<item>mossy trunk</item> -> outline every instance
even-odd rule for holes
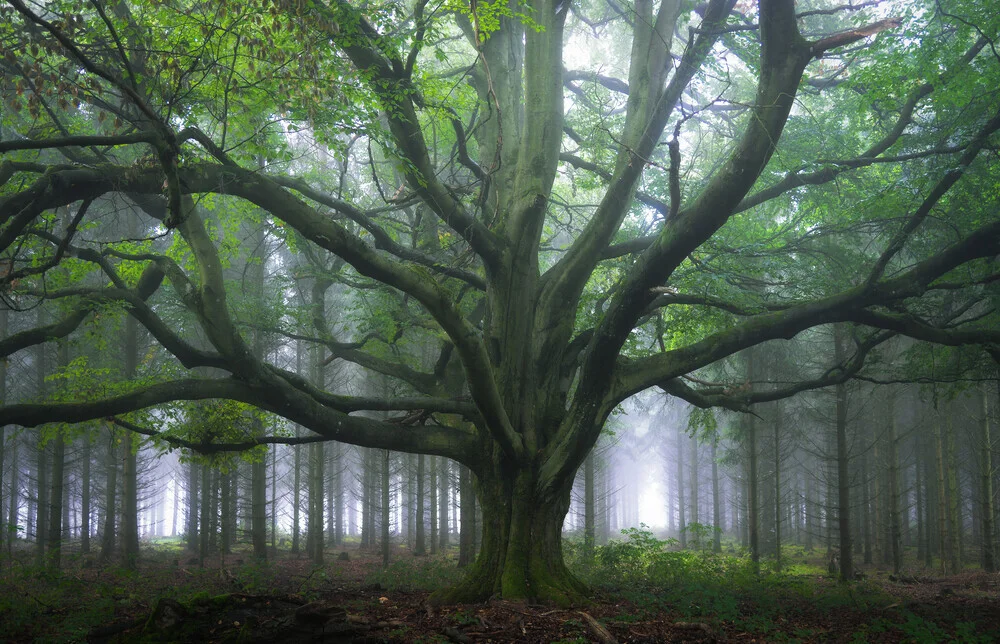
[[[441,604],[476,602],[495,597],[511,600],[551,602],[562,607],[582,603],[588,595],[588,588],[570,572],[563,561],[562,546],[562,525],[569,507],[571,480],[551,493],[539,493],[536,488],[536,473],[526,468],[504,478],[491,475],[477,479],[477,494],[482,507],[482,547],[475,562],[470,566],[464,580],[455,587],[436,592],[430,601]]]

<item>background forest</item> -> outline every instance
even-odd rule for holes
[[[976,1],[687,0],[377,1],[8,0],[0,6],[0,517],[0,637],[183,640],[212,624],[212,639],[286,639],[328,633],[393,641],[655,641],[735,637],[991,641],[1000,634],[997,567],[1000,219],[1000,15]]]

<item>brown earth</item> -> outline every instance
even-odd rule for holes
[[[818,576],[810,580],[811,596],[782,597],[779,615],[764,624],[754,620],[756,607],[753,597],[740,597],[740,619],[719,621],[709,611],[697,620],[682,616],[690,613],[657,603],[654,590],[642,602],[599,590],[591,604],[573,610],[496,600],[482,604],[429,608],[427,591],[386,590],[373,577],[405,588],[406,580],[408,562],[441,564],[428,569],[454,573],[447,558],[415,558],[402,551],[395,553],[399,566],[380,578],[378,555],[349,549],[346,561],[337,559],[339,551],[330,551],[327,565],[318,570],[306,559],[283,554],[270,566],[251,565],[247,554],[213,558],[203,568],[189,556],[176,558],[162,554],[148,557],[138,575],[89,565],[85,557],[59,576],[16,576],[13,565],[0,573],[0,592],[16,594],[25,605],[9,604],[10,620],[0,611],[0,641],[174,642],[240,642],[419,643],[606,642],[941,641],[991,642],[1000,639],[1000,576],[974,572],[949,577],[907,576],[897,579],[875,571],[848,596],[858,598],[853,606],[824,606],[823,593],[839,588],[834,582]]]

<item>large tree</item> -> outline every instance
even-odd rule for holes
[[[999,128],[997,18],[977,3],[835,4],[787,0],[684,2],[679,0],[478,2],[227,2],[90,0],[34,4],[10,0],[2,11],[3,126],[0,210],[4,299],[15,311],[0,356],[74,334],[85,321],[126,311],[174,360],[132,383],[67,402],[31,400],[0,407],[3,422],[26,426],[106,418],[205,452],[304,439],[251,435],[242,440],[191,437],[153,422],[183,424],[183,401],[226,398],[281,416],[324,439],[453,458],[474,472],[483,512],[482,549],[463,582],[437,599],[532,598],[572,602],[587,591],[563,565],[560,538],[574,477],[618,403],[654,386],[699,405],[738,408],[849,379],[892,332],[938,343],[997,346],[988,298],[1000,249],[994,132]],[[694,372],[752,346],[839,321],[854,325],[843,362],[784,386],[713,382]],[[225,222],[253,216],[305,260],[272,262],[287,284],[312,284],[312,310],[248,315],[226,270],[235,252]],[[324,356],[393,378],[407,394],[375,399],[295,374],[286,351],[256,352],[253,333],[263,330],[323,347]],[[146,213],[148,238],[113,238],[100,221],[126,206]],[[351,325],[329,323],[326,295],[334,283],[340,303],[355,303]],[[26,311],[40,304],[59,313],[53,323],[35,329]],[[73,281],[48,277],[64,264]]]

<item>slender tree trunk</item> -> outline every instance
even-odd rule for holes
[[[890,543],[893,571],[896,575],[900,574],[902,567],[902,543],[899,482],[899,463],[897,441],[897,422],[894,403],[895,397],[890,394],[887,399],[888,405],[888,449],[889,505]]]
[[[838,515],[840,558],[840,577],[843,582],[853,580],[853,559],[850,517],[850,492],[849,459],[847,436],[848,398],[846,385],[842,383],[835,386],[836,406],[837,475],[838,487]],[[838,324],[834,326],[835,359],[839,365],[844,360],[843,337],[843,326]]]
[[[345,496],[344,481],[343,477],[345,469],[345,459],[344,444],[339,442],[333,442],[334,458],[336,468],[333,474],[334,482],[334,499],[335,503],[334,510],[335,526],[334,543],[339,546],[343,543],[345,530],[344,503]]]
[[[388,568],[390,562],[391,548],[391,505],[390,501],[391,487],[390,450],[382,450],[381,486],[381,547],[383,568]]]
[[[720,493],[720,485],[717,456],[718,437],[713,435],[711,446],[712,485],[713,507],[713,542],[712,551],[715,553],[721,553],[721,536],[723,527],[721,518],[722,500]]]
[[[945,572],[947,556],[951,551],[951,537],[948,530],[948,511],[947,506],[948,496],[946,491],[943,434],[940,422],[935,427],[937,474],[938,508],[937,513],[938,514],[941,572]]]
[[[178,531],[177,533],[180,499],[180,483],[177,471],[175,469],[172,475],[173,501],[170,537],[177,537]]]
[[[683,441],[684,433],[678,426],[677,430],[676,453],[677,460],[676,462],[677,482],[676,486],[678,514],[678,531],[681,548],[686,548],[687,544],[687,535],[685,509],[684,458]]]
[[[440,501],[439,518],[440,522],[439,539],[439,549],[443,553],[447,550],[449,543],[449,503],[448,496],[451,485],[450,476],[450,463],[448,459],[440,456],[440,469],[439,480]]]
[[[267,477],[266,462],[265,457],[251,464],[251,536],[254,557],[259,561],[267,560],[267,508],[266,489]]]
[[[8,558],[13,555],[13,544],[17,537],[17,527],[19,523],[20,501],[20,484],[19,477],[20,469],[18,465],[19,443],[15,435],[10,452],[10,490],[9,507],[7,516],[8,526],[8,533],[6,542]]]
[[[46,555],[48,568],[58,570],[61,563],[63,504],[63,499],[65,471],[65,440],[63,435],[60,431],[52,441],[52,460],[51,481],[49,493],[49,506],[47,551]]]
[[[925,481],[922,473],[921,460],[921,452],[918,448],[915,452],[917,457],[914,468],[915,472],[915,512],[917,540],[917,551],[916,555],[918,562],[924,559],[926,550],[928,546],[926,539],[926,524],[924,514]]]
[[[690,461],[689,465],[690,477],[690,491],[691,507],[690,520],[693,523],[701,523],[699,503],[699,483],[698,479],[699,471],[699,456],[698,443],[695,436],[689,437],[690,447]]]
[[[813,541],[816,530],[815,522],[816,510],[813,500],[813,480],[814,474],[810,471],[804,471],[804,508],[805,514],[804,547],[807,552],[813,551]]]
[[[460,538],[460,549],[458,563],[458,567],[465,567],[472,563],[475,556],[476,534],[476,514],[475,493],[472,474],[468,467],[462,465],[458,465],[460,472],[460,492],[461,502],[460,509],[461,515]]]
[[[871,505],[871,494],[869,477],[870,475],[870,470],[868,466],[869,458],[867,453],[863,453],[861,457],[862,485],[862,515],[863,562],[866,564],[873,564],[872,535],[872,531],[873,515]]]
[[[199,520],[200,514],[199,503],[200,495],[199,491],[200,475],[200,466],[192,460],[188,465],[187,506],[186,532],[187,548],[193,553],[198,552],[200,543],[199,532]]]
[[[203,464],[200,467],[201,481],[199,487],[201,494],[199,505],[200,512],[199,527],[199,545],[198,550],[199,566],[203,567],[208,556],[211,530],[210,512],[212,504],[210,498],[212,492],[211,471],[207,465]]]
[[[759,531],[759,492],[757,440],[756,429],[756,418],[752,413],[745,416],[747,424],[748,474],[748,488],[747,517],[749,546],[751,554],[751,558],[755,572],[759,573],[760,554]]]
[[[994,531],[995,519],[993,503],[993,475],[991,430],[988,404],[987,387],[981,388],[981,411],[982,415],[979,452],[980,458],[979,468],[980,480],[979,491],[981,500],[980,521],[982,548],[982,563],[984,571],[990,573],[996,572],[996,563],[994,549],[995,538]]]
[[[300,512],[301,468],[301,445],[294,445],[293,450],[294,460],[293,471],[292,510],[293,519],[292,528],[292,539],[291,550],[292,554],[298,555],[300,551],[300,546],[301,524]],[[300,436],[300,428],[296,425],[296,437]]]
[[[935,531],[936,510],[939,506],[937,502],[936,477],[934,473],[936,434],[936,428],[933,436],[923,436],[920,442],[923,466],[923,477],[925,484],[924,502],[926,515],[925,520],[925,531],[926,547],[924,553],[925,568],[929,569],[933,567],[933,556],[936,548],[941,546],[935,543]]]
[[[270,547],[272,551],[276,551],[277,545],[277,510],[278,506],[277,499],[277,451],[276,447],[271,449],[271,472],[270,515]]]
[[[775,556],[775,570],[780,571],[782,566],[781,559],[781,524],[782,516],[781,491],[780,448],[780,435],[782,416],[782,411],[780,405],[775,405],[774,432],[774,476],[775,542],[774,546]]]
[[[307,519],[307,548],[314,564],[323,565],[324,546],[323,537],[323,497],[324,479],[323,472],[324,452],[323,443],[310,443],[308,506]]]
[[[430,555],[438,554],[438,522],[437,502],[438,488],[437,475],[437,458],[431,455],[430,459],[429,476],[430,477],[428,494],[430,505]]]
[[[138,495],[137,456],[138,442],[130,431],[122,433],[122,461],[123,465],[122,478],[123,482],[122,503],[122,562],[125,569],[133,570],[137,567],[139,555],[138,514]],[[124,375],[126,379],[131,380],[137,376],[138,356],[138,328],[136,319],[130,315],[125,318]]]
[[[595,476],[594,451],[592,450],[588,455],[584,463],[584,558],[588,561],[593,559],[595,548],[595,501],[594,480]]]
[[[425,504],[424,485],[425,455],[419,453],[417,457],[416,490],[415,533],[415,537],[414,556],[421,556],[426,554],[425,533],[425,525],[424,508]]]
[[[35,489],[35,529],[34,534],[36,543],[35,556],[35,565],[41,568],[45,563],[46,540],[48,535],[48,504],[45,500],[49,493],[48,458],[48,447],[39,444],[37,450],[37,457]],[[46,399],[46,345],[43,343],[36,346],[36,365],[37,390],[41,399]],[[40,326],[44,318],[41,311],[38,316]]]
[[[955,439],[955,433],[950,413],[946,418],[945,426],[946,430],[947,485],[946,489],[947,497],[947,510],[951,539],[949,551],[949,557],[950,569],[953,574],[958,573],[962,566],[961,535],[962,528],[960,510],[960,492],[958,484]]]
[[[81,545],[81,554],[86,555],[90,554],[92,529],[91,525],[92,503],[91,470],[92,444],[90,435],[83,435],[82,440],[81,471],[81,508],[80,523]]]
[[[5,515],[7,508],[6,500],[3,493],[5,455],[7,438],[5,424],[0,429],[0,552],[8,539],[13,540],[14,532],[7,528],[16,525],[16,517],[12,513],[9,520]],[[7,359],[0,359],[0,406],[7,403],[6,394]],[[0,339],[6,338],[8,333],[8,307],[0,300]],[[11,485],[10,490],[13,498],[15,487]],[[12,470],[16,468],[16,461],[12,461]]]
[[[221,513],[220,525],[221,529],[221,553],[227,553],[231,551],[230,545],[235,543],[236,522],[236,503],[234,497],[236,492],[234,484],[235,472],[223,473],[219,470],[215,475],[219,481]]]
[[[105,487],[104,520],[102,532],[100,561],[105,563],[110,561],[114,553],[116,538],[116,530],[115,513],[117,493],[117,443],[118,431],[109,423],[108,427],[109,443],[106,455],[105,470],[106,474],[105,481]]]

